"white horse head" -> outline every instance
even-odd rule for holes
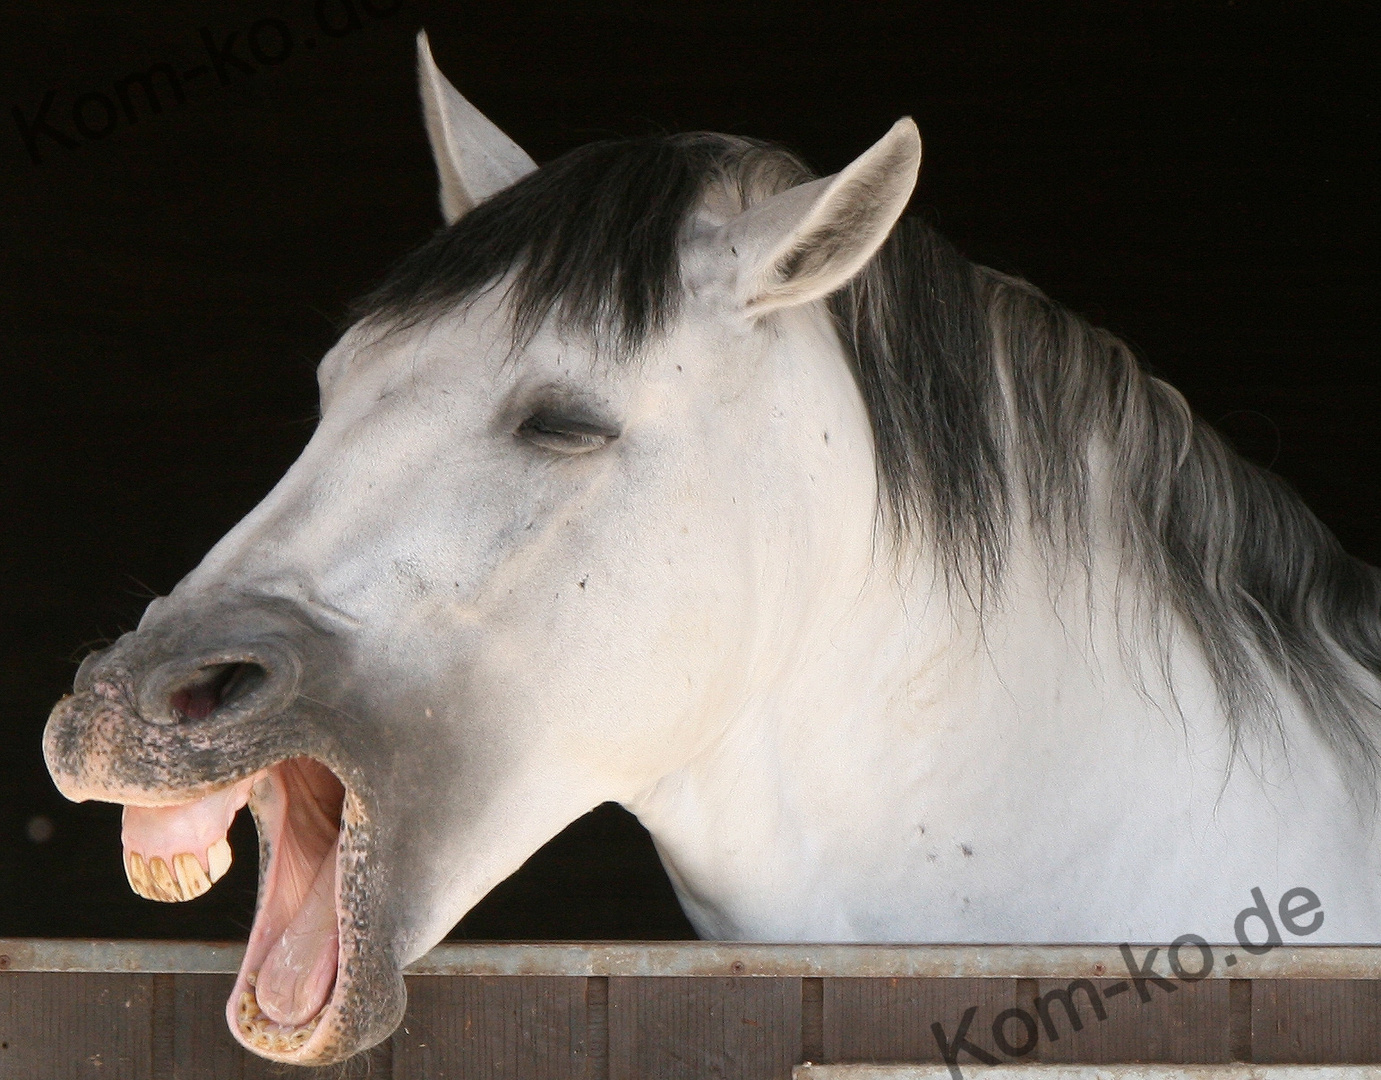
[[[1314,590],[1324,626],[1339,602],[1267,567],[1249,538],[1200,535],[1221,525],[1188,505],[1222,477],[1222,498],[1290,533],[1279,545],[1346,572],[1309,521],[1196,427],[1171,391],[1140,374],[1121,348],[1025,287],[969,265],[923,225],[898,223],[917,179],[921,141],[905,119],[838,175],[816,180],[786,151],[719,134],[665,137],[584,147],[541,169],[446,82],[419,39],[422,93],[448,227],[394,271],[320,367],[321,421],[306,450],[271,493],[126,638],[86,662],[44,736],[48,766],[65,795],[124,802],[126,863],[136,889],[159,900],[196,896],[226,869],[225,827],[246,802],[259,823],[265,865],[256,920],[228,1012],[233,1031],[252,1050],[296,1064],[336,1061],[389,1035],[403,1013],[402,970],[564,825],[606,800],[630,806],[650,828],[687,912],[703,935],[808,940],[1113,939],[1215,929],[1251,885],[1336,888],[1329,927],[1355,937],[1377,927],[1378,853],[1331,746],[1363,760],[1374,715],[1377,628],[1363,619],[1260,649],[1306,625],[1274,600]],[[1231,714],[1270,711],[1297,752],[1292,773]],[[1235,744],[1250,746],[1276,788],[1226,773]],[[1127,625],[1151,631],[1147,664],[1128,660]],[[1149,857],[1181,876],[1174,887],[1146,883]],[[1376,579],[1352,569],[1343,585],[1375,600]],[[1150,775],[1176,779],[1166,792],[1128,787]],[[1191,580],[1209,562],[1228,588]]]

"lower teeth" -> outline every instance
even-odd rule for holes
[[[299,1049],[306,1043],[317,1027],[320,1017],[315,1017],[304,1025],[296,1027],[283,1025],[268,1018],[260,1009],[254,989],[258,972],[248,975],[247,981],[251,989],[241,993],[237,1010],[238,1028],[245,1041],[260,1049],[272,1052],[284,1053]]]

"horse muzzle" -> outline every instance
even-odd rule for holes
[[[226,1011],[232,1031],[245,1046],[277,1061],[317,1065],[341,1060],[388,1036],[401,1018],[407,997],[374,889],[377,813],[368,776],[341,738],[340,710],[326,703],[324,690],[304,695],[304,673],[311,669],[321,684],[337,669],[339,643],[307,629],[281,609],[225,605],[208,613],[174,615],[170,608],[81,665],[71,694],[53,709],[44,734],[44,756],[58,789],[73,801],[98,800],[124,804],[124,863],[132,888],[147,899],[171,902],[193,899],[211,888],[231,864],[226,832],[237,811],[248,804],[260,833],[260,890],[245,959]]]

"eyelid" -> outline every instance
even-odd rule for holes
[[[595,419],[539,410],[534,413],[519,426],[525,427],[531,425],[549,431],[577,434],[592,434],[612,438],[618,437],[619,432],[613,426]]]
[[[538,410],[523,421],[515,431],[515,435],[543,448],[562,453],[583,453],[598,449],[619,437],[620,432],[609,424],[594,420]]]

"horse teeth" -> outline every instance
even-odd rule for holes
[[[298,1028],[281,1024],[268,1018],[259,1007],[254,986],[257,981],[257,973],[249,973],[246,978],[251,989],[242,991],[237,1002],[237,1021],[239,1030],[244,1039],[257,1048],[271,1052],[286,1053],[296,1051],[306,1044],[319,1024],[320,1014]]]
[[[209,867],[209,881],[215,884],[226,872],[232,863],[232,850],[226,837],[222,837],[207,850],[207,859]]]
[[[165,860],[157,855],[148,860],[149,877],[158,895],[154,898],[167,902],[179,902],[182,898],[175,876]]]
[[[146,859],[141,852],[128,851],[125,862],[127,878],[133,891],[146,899],[163,902],[180,902],[194,899],[206,893],[215,881],[223,876],[231,861],[229,845],[223,839],[206,852],[212,873],[204,871],[198,858],[192,853],[184,852],[172,857],[170,867],[168,861],[158,855]]]
[[[140,852],[128,852],[126,863],[127,878],[133,891],[142,897],[149,899],[158,899],[153,887],[145,861]]]
[[[212,883],[207,876],[195,855],[183,852],[174,857],[174,867],[182,900],[189,900],[201,896],[211,888]]]

